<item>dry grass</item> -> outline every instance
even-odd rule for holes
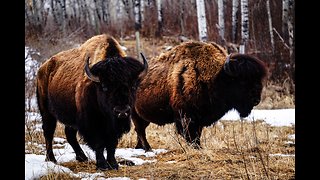
[[[183,138],[176,133],[173,125],[158,126],[151,124],[147,129],[147,137],[150,144],[154,149],[163,148],[168,150],[168,152],[156,156],[157,162],[144,164],[139,166],[120,166],[119,171],[113,170],[103,172],[108,177],[129,177],[133,179],[145,178],[148,179],[295,179],[295,151],[294,142],[288,145],[287,141],[295,141],[288,138],[288,135],[296,133],[294,127],[273,127],[261,121],[220,121],[215,125],[204,129],[201,138],[203,148],[199,150],[195,150],[186,144]],[[82,172],[95,173],[95,162],[80,163],[71,161],[59,164],[68,168],[75,173]],[[121,139],[118,148],[134,147],[136,140],[136,135],[133,129]],[[32,146],[28,142],[40,144],[44,143],[42,135],[36,131],[32,139],[26,135],[26,149],[31,149],[38,146]],[[58,173],[50,173],[40,179],[77,179],[67,174]],[[56,137],[64,137],[63,130],[63,126],[59,123],[56,133]],[[39,151],[35,149],[31,152],[38,154],[44,154],[43,149]],[[284,154],[292,156],[277,156],[277,154]],[[148,159],[145,156],[139,158]]]

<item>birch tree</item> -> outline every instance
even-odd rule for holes
[[[289,10],[289,0],[282,0],[282,32],[283,38],[286,42],[288,39],[288,24],[289,18],[288,14]]]
[[[248,4],[248,0],[241,0],[241,18],[241,43],[239,51],[241,53],[245,53],[245,46],[249,38],[249,19]]]
[[[135,0],[133,1],[126,0],[122,0],[122,2],[124,6],[124,8],[127,14],[129,20],[132,20],[132,1],[134,4]],[[134,15],[134,12],[133,13]]]
[[[136,43],[137,57],[140,57],[139,53],[140,51],[140,35],[139,31],[141,28],[141,17],[140,0],[134,0],[134,11],[135,23],[135,27]]]
[[[289,38],[290,56],[290,63],[292,74],[292,78],[294,81],[295,64],[295,31],[295,27],[293,23],[294,23],[295,17],[294,10],[295,12],[295,4],[294,0],[289,0],[289,13],[288,30]]]
[[[219,35],[222,41],[222,44],[224,44],[225,40],[224,36],[225,30],[224,15],[224,5],[223,0],[218,0],[218,25]]]
[[[145,0],[140,0],[140,5],[141,19],[141,24],[143,24],[145,17],[144,18],[145,4]]]
[[[273,30],[272,20],[270,6],[270,0],[267,0],[266,3],[267,12],[268,18],[268,23],[270,36],[270,40],[272,49],[272,54],[274,54],[274,45],[275,47],[274,43],[274,39]]]
[[[180,24],[181,34],[183,35],[187,34],[185,32],[185,22],[184,18],[185,16],[184,7],[185,3],[184,2],[186,1],[182,0],[179,0],[179,8],[180,14],[179,12],[180,18]]]
[[[238,12],[239,0],[232,0],[232,42],[236,43],[234,42],[236,42],[237,34],[237,27],[238,23],[237,14]]]
[[[158,27],[155,34],[156,37],[161,37],[162,33],[163,20],[162,9],[162,0],[156,0],[157,4],[157,15],[158,15],[157,19],[158,23]]]
[[[207,27],[206,22],[205,7],[204,0],[196,0],[197,12],[198,29],[199,33],[199,40],[202,41],[207,41],[208,37],[207,39]]]
[[[68,16],[66,10],[66,0],[61,0],[59,1],[61,5],[61,17],[62,27],[63,35],[65,38],[66,34],[67,27],[67,23],[66,21],[68,20]]]

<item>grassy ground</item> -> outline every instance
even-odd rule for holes
[[[150,144],[154,149],[162,148],[169,150],[166,153],[160,154],[156,157],[157,161],[153,163],[149,163],[138,166],[121,166],[118,171],[114,170],[103,172],[108,177],[129,177],[133,179],[145,178],[148,179],[295,179],[295,139],[290,139],[290,135],[295,134],[295,127],[273,127],[261,121],[258,120],[253,122],[243,121],[219,121],[216,125],[205,128],[201,137],[202,149],[196,150],[187,145],[182,137],[175,133],[174,125],[157,126],[152,124],[147,129],[147,137]],[[44,140],[41,131],[26,131],[26,142],[33,142],[31,143],[26,143],[26,151],[38,154],[44,154]],[[87,172],[92,173],[96,172],[95,167],[95,162],[80,163],[75,161],[63,163],[59,164],[66,167],[75,173],[82,172]],[[132,129],[128,134],[124,135],[119,144],[118,148],[131,148],[135,146],[136,140],[136,134]],[[49,174],[40,179],[55,179],[59,178],[68,179],[75,179],[68,174]],[[63,125],[59,124],[54,137],[65,137],[63,133]],[[148,159],[145,156],[139,158]]]

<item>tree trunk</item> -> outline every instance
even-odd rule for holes
[[[225,45],[225,40],[224,36],[225,30],[224,15],[224,7],[223,0],[218,0],[218,21],[219,35],[221,39],[221,44],[224,45]]]
[[[282,0],[282,36],[285,41],[285,42],[289,42],[287,41],[288,39],[288,27],[289,15],[288,17],[289,9],[289,0]]]
[[[135,31],[136,41],[136,50],[137,56],[140,60],[139,56],[140,58],[139,52],[140,54],[140,35],[139,31],[141,28],[141,17],[140,4],[140,0],[134,0],[134,7],[135,23],[135,29],[136,33]]]
[[[236,43],[237,35],[237,24],[238,26],[237,14],[238,10],[239,2],[238,0],[232,0],[232,42],[235,43]]]
[[[295,81],[295,24],[294,26],[295,18],[295,4],[294,0],[289,0],[289,14],[288,29],[289,39],[290,55],[290,59],[291,73],[291,77],[293,80],[294,83]]]
[[[273,29],[272,20],[270,6],[270,0],[267,0],[266,3],[267,12],[268,18],[270,38],[271,46],[272,50],[272,54],[274,54],[274,46],[275,48],[274,41]]]
[[[156,0],[157,4],[157,8],[158,16],[157,21],[158,19],[158,26],[156,31],[155,34],[156,37],[159,38],[162,36],[162,30],[163,22],[162,7],[162,0]]]
[[[145,7],[145,0],[141,0],[140,2],[140,6],[141,18],[141,23],[142,25],[145,19],[144,15]]]
[[[207,41],[208,37],[207,39],[207,27],[206,22],[205,7],[204,0],[196,0],[197,10],[198,27],[199,35],[199,40],[202,41]]]
[[[184,15],[185,17],[184,8],[184,4],[185,6],[184,0],[180,0],[179,3],[180,8],[179,6],[180,14],[180,25],[181,33],[179,34],[183,35],[187,34],[185,33],[185,29],[184,26],[185,28],[185,24]]]
[[[246,44],[249,38],[249,19],[248,4],[248,0],[241,0],[241,45],[243,46],[242,49],[242,53],[244,53],[246,52],[245,49]]]
[[[116,6],[116,18],[119,22],[123,22],[123,11],[124,7],[121,1],[117,1]],[[117,28],[120,35],[120,39],[122,39],[124,35],[123,34],[123,23],[117,23]]]

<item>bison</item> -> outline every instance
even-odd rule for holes
[[[152,150],[146,138],[145,128],[151,123],[159,125],[164,125],[170,123],[174,123],[178,133],[184,137],[189,144],[196,148],[200,148],[200,138],[203,128],[211,125],[222,117],[227,112],[232,109],[236,109],[239,113],[241,117],[247,117],[250,113],[254,106],[258,105],[267,74],[267,69],[265,64],[260,60],[250,55],[233,53],[235,54],[228,55],[225,49],[215,43],[195,42],[185,42],[160,55],[149,60],[149,69],[147,74],[140,84],[137,91],[135,105],[132,114],[133,121],[137,135],[137,143],[136,148],[142,148],[147,151]]]
[[[37,73],[37,95],[38,105],[42,119],[42,125],[46,146],[46,160],[56,162],[52,149],[52,142],[57,122],[58,121],[65,125],[65,134],[68,142],[72,147],[76,155],[76,160],[82,162],[88,160],[77,140],[77,132],[81,135],[84,141],[95,153],[96,159],[96,168],[100,170],[114,169],[118,169],[118,164],[114,156],[119,138],[130,130],[131,114],[132,107],[135,100],[135,95],[137,87],[147,71],[148,65],[146,60],[141,52],[143,63],[136,59],[131,57],[127,57],[119,44],[113,37],[106,34],[102,34],[93,37],[89,39],[79,47],[60,52],[53,56],[41,65]],[[104,156],[104,150],[107,150],[107,161]]]

